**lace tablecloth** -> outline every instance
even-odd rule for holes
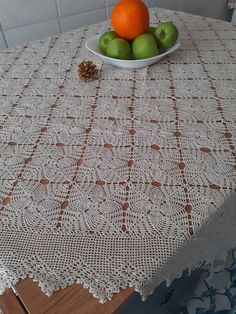
[[[171,280],[185,269],[199,266],[200,262],[212,262],[216,259],[224,257],[229,249],[236,246],[235,214],[233,198],[236,183],[235,120],[236,30],[230,23],[172,11],[152,9],[151,13],[153,25],[159,21],[173,21],[179,29],[181,45],[179,50],[150,67],[133,70],[119,69],[103,63],[100,59],[86,51],[84,44],[86,39],[109,28],[108,22],[90,26],[54,37],[19,46],[0,52],[0,103],[0,141],[1,145],[0,174],[1,181],[0,234],[0,291],[12,286],[21,278],[33,277],[48,295],[60,288],[75,282],[82,283],[103,303],[122,288],[133,286],[145,298],[163,280]],[[80,81],[77,76],[77,64],[85,59],[93,60],[99,68],[99,78],[91,82]],[[230,206],[222,210],[225,200],[231,200]]]

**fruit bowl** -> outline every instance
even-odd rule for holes
[[[88,50],[101,58],[107,63],[111,64],[118,67],[125,68],[139,68],[147,66],[155,63],[162,59],[165,56],[173,52],[179,48],[180,47],[180,43],[178,40],[175,45],[170,48],[165,52],[156,56],[149,58],[137,60],[129,60],[117,59],[109,57],[105,55],[100,51],[99,46],[98,47],[100,35],[97,36],[92,38],[91,38],[86,41],[85,45]]]

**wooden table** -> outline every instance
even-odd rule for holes
[[[77,284],[68,287],[59,291],[55,292],[52,296],[48,297],[43,293],[35,282],[28,278],[29,279],[20,280],[14,287],[15,292],[11,289],[6,290],[4,294],[0,298],[0,308],[3,312],[3,314],[23,314],[27,313],[34,314],[41,314],[45,313],[50,314],[95,314],[110,314],[114,313],[124,301],[128,299],[134,292],[133,288],[129,288],[120,292],[113,297],[111,301],[107,302],[106,304],[102,304],[90,294],[88,290]]]

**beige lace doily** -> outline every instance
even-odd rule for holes
[[[145,298],[163,280],[172,279],[188,267],[193,268],[201,262],[210,262],[225,255],[228,249],[236,245],[234,202],[222,212],[224,201],[232,198],[236,183],[235,124],[236,30],[230,23],[172,11],[155,9],[151,11],[153,24],[159,21],[173,21],[179,29],[181,46],[176,52],[147,68],[132,70],[116,68],[106,64],[85,49],[85,39],[108,30],[108,22],[90,26],[55,37],[37,41],[0,52],[0,178],[1,182],[0,233],[0,291],[12,286],[21,278],[29,276],[38,281],[43,291],[49,295],[55,290],[75,282],[82,283],[103,303],[122,288],[133,286]],[[80,81],[77,76],[77,65],[85,59],[93,60],[99,68],[99,79],[91,82]]]

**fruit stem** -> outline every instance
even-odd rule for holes
[[[165,32],[162,28],[160,31],[160,37],[163,37],[165,34]]]

